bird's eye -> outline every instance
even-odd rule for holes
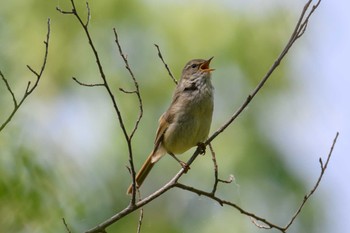
[[[192,63],[191,68],[195,68],[199,65],[196,64],[193,64]]]

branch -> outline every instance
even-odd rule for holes
[[[90,84],[84,83],[80,81],[74,77],[71,78],[77,83],[82,86],[89,87],[93,87],[104,86],[104,84],[100,83]]]
[[[67,232],[70,233],[72,233],[69,228],[67,223],[66,222],[65,218],[62,218],[62,220]]]
[[[261,89],[274,71],[280,64],[283,59],[290,49],[294,44],[303,34],[306,28],[309,19],[315,10],[320,4],[321,0],[318,0],[317,4],[312,7],[312,9],[305,18],[305,15],[312,1],[313,0],[309,0],[304,7],[302,11],[298,21],[292,34],[287,44],[273,64],[265,75],[252,92],[252,93],[248,95],[245,101],[231,117],[228,121],[209,137],[205,144],[207,145],[215,138],[225,130],[242,112],[246,108],[256,95]]]
[[[123,60],[125,64],[125,67],[128,71],[132,79],[136,90],[134,91],[125,91],[124,89],[120,88],[120,89],[122,92],[130,94],[131,93],[135,93],[137,97],[139,104],[139,113],[138,117],[136,121],[133,129],[129,136],[130,140],[131,140],[138,127],[138,126],[143,115],[143,107],[142,100],[138,83],[130,67],[128,62],[127,57],[123,52],[122,48],[120,44],[117,32],[115,28],[113,28],[114,33],[115,37],[115,41],[117,45],[119,53]]]
[[[7,80],[1,71],[0,69],[0,75],[6,86],[12,97],[14,104],[14,108],[16,108],[18,104],[17,103],[16,97],[15,96]]]
[[[14,107],[11,113],[5,121],[0,127],[0,131],[2,131],[11,120],[25,100],[36,88],[38,85],[44,71],[46,67],[46,61],[47,63],[49,45],[50,33],[50,17],[47,22],[47,31],[46,40],[44,41],[45,47],[45,52],[42,65],[40,71],[38,72],[36,71],[28,65],[27,66],[30,71],[36,76],[36,81],[35,81],[33,86],[31,88],[31,82],[29,81],[25,90],[23,97],[18,101],[15,96],[7,80],[1,71],[0,70],[0,75],[12,97],[14,105]]]
[[[321,181],[326,170],[332,154],[335,145],[338,137],[339,136],[339,132],[337,132],[332,144],[328,155],[326,161],[326,162],[323,166],[322,158],[319,158],[320,165],[321,169],[321,172],[314,186],[308,194],[304,196],[304,198],[301,204],[296,212],[293,216],[289,223],[286,225],[284,229],[287,230],[292,224],[298,215],[299,215],[305,204],[314,193],[318,187]]]
[[[73,15],[77,19],[84,31],[88,40],[91,49],[95,57],[96,61],[100,74],[100,76],[103,82],[102,84],[85,84],[73,78],[77,83],[83,86],[93,87],[98,86],[104,86],[109,95],[118,118],[120,128],[121,128],[128,147],[128,151],[130,168],[132,176],[132,181],[134,185],[134,189],[135,191],[135,170],[133,162],[132,142],[132,138],[137,129],[139,123],[142,117],[143,113],[142,101],[140,93],[138,84],[130,68],[127,60],[125,56],[123,55],[121,47],[119,43],[117,34],[115,28],[114,31],[115,35],[117,44],[121,55],[126,65],[126,68],[129,72],[131,76],[135,86],[136,91],[135,92],[137,96],[139,103],[139,115],[135,123],[135,125],[130,134],[127,132],[121,112],[116,100],[107,80],[98,52],[96,49],[88,28],[91,15],[91,11],[87,2],[86,5],[88,15],[86,23],[84,23],[77,10],[75,6],[74,0],[70,0],[72,8],[72,11],[65,11],[56,6],[56,10],[63,14]],[[134,191],[132,197],[130,202],[133,206],[136,201],[136,196]]]
[[[211,192],[210,193],[199,189],[182,184],[177,182],[174,186],[181,189],[194,193],[200,196],[205,196],[209,198],[218,202],[221,206],[226,205],[230,206],[236,209],[241,213],[247,216],[251,217],[253,223],[259,228],[266,229],[271,229],[273,228],[285,233],[300,213],[306,203],[312,195],[317,189],[321,181],[326,170],[335,146],[339,133],[337,132],[330,149],[325,165],[324,166],[320,157],[321,170],[320,174],[314,186],[308,194],[304,198],[301,204],[296,212],[286,226],[284,227],[277,225],[266,219],[258,216],[251,212],[245,210],[236,204],[232,202],[222,199],[216,196],[215,193]],[[259,224],[258,222],[264,223],[266,225]]]
[[[135,193],[136,187],[136,173],[132,155],[131,150],[131,141],[133,137],[133,136],[137,129],[141,119],[143,115],[143,106],[138,83],[129,65],[126,54],[125,56],[124,54],[121,45],[120,45],[117,32],[115,28],[113,28],[113,30],[115,37],[115,41],[117,45],[119,53],[123,60],[125,64],[125,67],[128,71],[133,81],[135,87],[135,91],[129,92],[131,91],[125,91],[124,89],[120,88],[121,91],[128,94],[135,93],[137,97],[139,104],[139,114],[134,126],[133,130],[132,130],[130,135],[126,138],[128,145],[130,153],[129,154],[129,162],[130,168],[129,170],[131,175],[132,181],[132,186],[133,188],[131,200],[131,205],[134,205],[136,201],[136,191]],[[141,227],[141,223],[143,216],[143,211],[141,211],[140,216],[139,226]]]
[[[200,196],[204,196],[209,198],[217,202],[222,206],[226,205],[234,208],[238,210],[240,213],[250,217],[254,219],[264,223],[269,226],[269,229],[274,228],[278,230],[283,231],[283,228],[275,224],[274,224],[267,220],[263,218],[258,216],[251,212],[249,212],[245,210],[236,204],[232,202],[222,199],[218,197],[214,194],[212,192],[208,192],[192,187],[179,183],[175,183],[175,187],[194,193]]]
[[[168,72],[169,75],[173,81],[177,86],[178,82],[174,77],[169,67],[168,66],[168,65],[164,60],[159,47],[157,44],[154,44],[157,49],[159,58],[160,58],[165,67]]]

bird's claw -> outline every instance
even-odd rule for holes
[[[206,147],[205,143],[201,142],[200,142],[198,143],[197,144],[197,149],[199,153],[199,154],[204,155],[205,155],[206,151]]]

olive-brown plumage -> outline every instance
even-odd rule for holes
[[[211,83],[211,71],[214,70],[208,67],[212,58],[207,60],[201,59],[194,59],[188,62],[183,69],[181,78],[174,92],[171,104],[165,113],[163,113],[159,120],[159,124],[156,135],[154,148],[140,169],[136,176],[136,181],[137,187],[140,187],[146,177],[154,165],[161,157],[167,153],[172,155],[177,154],[181,154],[200,143],[205,141],[208,136],[212,119],[213,107],[213,87]],[[132,189],[132,184],[128,189],[127,193],[131,195]]]

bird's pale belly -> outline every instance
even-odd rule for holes
[[[207,103],[207,104],[199,106],[206,106],[204,109],[199,107],[195,107],[189,115],[189,113],[183,114],[179,114],[177,118],[168,128],[164,135],[163,145],[167,152],[175,154],[181,154],[195,146],[200,142],[204,142],[208,136],[210,128],[212,118],[212,114],[213,108],[211,103]]]

